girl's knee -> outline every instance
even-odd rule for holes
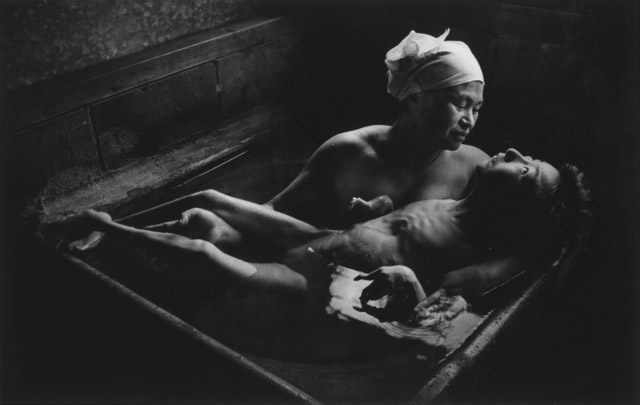
[[[218,216],[212,212],[205,209],[197,208],[193,208],[182,213],[180,224],[180,233],[186,236],[194,238],[204,239],[212,243],[218,243],[222,239],[229,238],[232,228]]]
[[[217,250],[213,244],[205,240],[199,239],[193,239],[189,242],[188,251],[188,259],[189,264],[199,267],[204,268],[211,264],[215,264],[215,259]]]
[[[183,212],[182,211],[180,222],[183,225],[187,225],[192,224],[203,221],[207,216],[207,214],[211,214],[210,212],[205,210],[201,208],[192,208],[188,210]]]
[[[202,226],[208,223],[213,221],[216,217],[213,213],[204,209],[200,208],[192,208],[183,212],[181,215],[180,223],[186,226]]]
[[[205,240],[199,239],[192,239],[190,243],[190,249],[193,254],[201,256],[206,257],[210,256],[213,245],[209,242]]]
[[[215,206],[220,203],[223,199],[225,195],[224,194],[212,189],[207,189],[196,194],[201,201],[204,206],[211,206],[209,207]]]

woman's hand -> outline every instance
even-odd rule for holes
[[[382,322],[397,321],[405,321],[411,318],[414,312],[414,307],[426,298],[424,291],[414,272],[406,266],[398,265],[393,266],[383,266],[366,275],[357,276],[354,280],[370,280],[373,282],[363,290],[360,299],[362,308],[354,308],[359,311],[367,313],[377,318]],[[388,300],[385,308],[379,308],[369,305],[369,301],[374,301],[384,297],[387,296]]]

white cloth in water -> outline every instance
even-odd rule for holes
[[[443,297],[420,314],[417,327],[397,322],[381,322],[375,317],[366,313],[355,310],[354,307],[361,307],[360,298],[363,289],[372,282],[368,280],[354,280],[355,276],[365,274],[355,270],[336,265],[330,287],[330,301],[326,311],[330,314],[337,314],[341,319],[360,321],[381,329],[390,336],[418,340],[432,346],[444,347],[450,352],[459,346],[484,319],[484,317],[468,311],[468,304],[461,296],[449,297]],[[386,296],[377,301],[369,302],[370,306],[381,307],[386,306]]]
[[[458,41],[444,41],[449,33],[449,28],[440,37],[436,38],[429,35],[417,33],[413,30],[396,46],[387,52],[385,63],[388,69],[388,82],[387,89],[390,94],[402,102],[409,95],[423,91],[445,88],[473,81],[480,81],[484,83],[482,71],[478,62],[467,45]]]

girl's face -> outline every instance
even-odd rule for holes
[[[535,241],[549,231],[549,217],[538,199],[552,191],[558,184],[560,180],[560,174],[553,166],[543,161],[524,156],[514,149],[509,149],[505,152],[498,154],[487,160],[485,164],[478,166],[480,185],[479,190],[483,190],[488,214],[487,228],[496,242],[511,245],[517,245],[524,246]]]
[[[483,178],[493,183],[498,183],[506,187],[513,187],[516,189],[532,188],[541,189],[551,187],[557,183],[559,178],[559,172],[551,165],[543,161],[537,160],[528,156],[524,156],[514,149],[509,149],[504,153],[499,153],[488,160],[480,169],[481,174]]]
[[[420,133],[427,137],[426,141],[443,150],[457,150],[475,125],[478,118],[479,110],[483,102],[483,93],[484,83],[475,81],[447,88],[419,93],[414,96],[409,102],[410,108],[415,120],[418,124]]]

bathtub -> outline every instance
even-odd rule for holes
[[[121,246],[106,243],[92,252],[75,255],[53,251],[46,232],[40,232],[36,237],[42,247],[59,256],[69,267],[94,279],[110,293],[118,296],[184,336],[186,344],[203,345],[220,359],[219,369],[231,366],[241,369],[246,376],[248,391],[252,381],[264,382],[282,395],[282,399],[312,403],[364,401],[421,403],[455,397],[456,391],[466,389],[501,340],[526,322],[530,314],[543,304],[545,295],[553,290],[559,272],[571,265],[576,252],[566,252],[549,268],[531,269],[485,297],[478,307],[487,317],[466,339],[460,347],[449,353],[440,348],[389,337],[360,325],[325,316],[302,317],[302,311],[287,315],[287,320],[278,319],[277,314],[289,304],[288,299],[273,295],[247,293],[235,288],[204,291],[187,285],[177,285],[159,277],[151,283],[144,267],[149,264],[134,251],[126,253]],[[262,143],[227,156],[207,169],[185,175],[158,199],[139,198],[140,203],[128,205],[139,209],[200,190],[211,188],[239,197],[258,202],[264,202],[291,181],[304,165],[306,153],[279,155]],[[216,392],[210,392],[211,398],[216,399]]]

